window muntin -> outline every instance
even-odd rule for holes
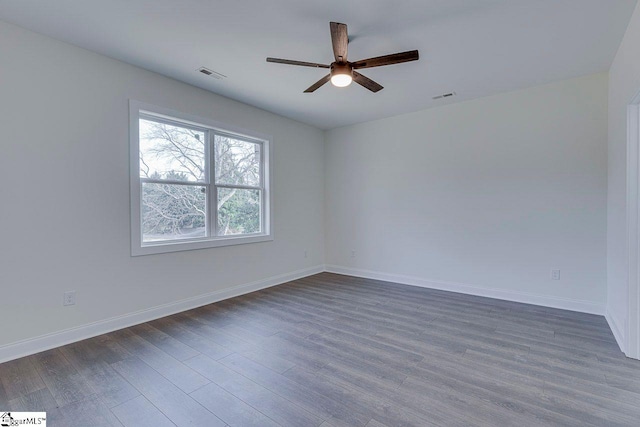
[[[271,240],[268,185],[268,154],[269,140],[223,130],[217,126],[202,125],[186,115],[169,115],[160,108],[158,112],[141,108],[136,111],[132,110],[132,154],[138,161],[132,168],[132,181],[132,205],[132,255],[138,255]]]

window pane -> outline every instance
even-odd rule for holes
[[[253,190],[230,188],[218,188],[218,235],[235,235],[257,233],[261,231],[261,211],[260,207],[261,195],[261,190]]]
[[[216,183],[221,184],[255,186],[260,186],[261,182],[260,177],[261,145],[256,143],[249,142],[224,136],[215,135],[215,157]]]
[[[139,119],[140,167],[140,178],[167,179],[181,181],[205,181],[205,132],[144,119]]]
[[[204,186],[146,183],[142,183],[142,226],[143,242],[148,242],[205,237],[206,233],[206,190]]]

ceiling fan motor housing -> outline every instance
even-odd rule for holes
[[[352,77],[353,77],[351,64],[347,63],[341,63],[335,62],[331,64],[330,73],[332,78],[335,75],[348,75]]]

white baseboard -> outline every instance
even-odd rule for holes
[[[626,341],[625,339],[626,335],[624,329],[620,328],[620,326],[611,313],[607,307],[605,314],[605,318],[614,336],[618,345],[623,353],[626,353]]]
[[[333,265],[326,265],[325,271],[340,274],[372,279],[392,282],[426,288],[442,290],[466,294],[510,301],[592,314],[603,315],[605,311],[604,306],[588,301],[569,299],[501,289],[481,287],[465,284],[424,279],[417,277],[400,275]]]
[[[5,345],[0,347],[0,363],[54,348],[64,345],[163,317],[259,290],[323,272],[325,267],[321,265],[280,275],[257,281],[166,304],[128,314],[107,319],[21,341]]]

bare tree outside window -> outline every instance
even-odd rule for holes
[[[212,204],[207,198],[216,197],[215,211],[216,224],[209,224],[212,234],[216,229],[219,236],[261,233],[261,144],[216,134],[209,139],[209,131],[171,124],[141,117],[140,122],[139,146],[141,189],[141,212],[143,242],[207,237],[207,223],[213,216],[207,211]],[[213,150],[213,164],[209,165],[211,177],[207,176],[207,166],[209,162],[209,150]]]
[[[260,162],[261,158],[260,145],[253,143],[224,136],[216,135],[214,143],[215,151],[215,157],[216,185],[218,185],[218,234],[223,235],[228,235],[256,233],[260,231],[260,190],[241,188],[231,186],[259,186],[261,181],[260,170]]]

